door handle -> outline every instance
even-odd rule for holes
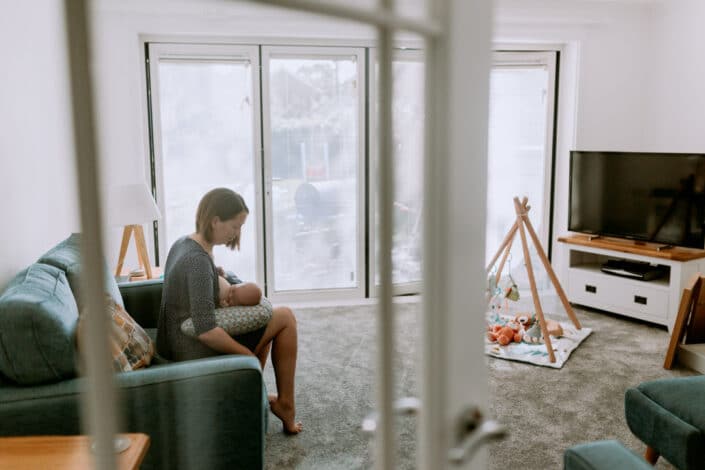
[[[449,461],[456,465],[463,463],[466,459],[474,454],[478,448],[489,441],[500,440],[506,437],[508,433],[506,427],[494,420],[485,420],[477,406],[470,406],[459,416],[456,428],[456,447],[450,449],[448,453]],[[420,408],[420,399],[413,397],[406,397],[394,401],[393,408],[395,412],[402,415],[416,415]],[[362,426],[363,432],[373,434],[376,430],[378,422],[378,412],[373,412],[363,419]]]
[[[476,452],[478,448],[490,441],[500,440],[506,437],[508,432],[506,427],[494,420],[485,420],[478,407],[474,406],[470,406],[459,416],[456,429],[456,447],[451,448],[448,452],[448,458],[451,463],[458,465],[464,462]]]
[[[393,409],[397,414],[404,415],[416,415],[420,407],[420,400],[415,397],[405,397],[397,400],[393,403]],[[378,422],[378,412],[372,412],[363,419],[362,426],[363,432],[372,434],[376,431]]]

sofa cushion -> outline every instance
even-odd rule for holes
[[[35,263],[13,278],[0,298],[0,372],[8,378],[20,384],[27,385],[61,380],[75,375],[74,368],[75,345],[74,338],[78,317],[78,309],[64,271],[53,266]]]
[[[154,355],[154,346],[151,338],[139,324],[119,305],[106,293],[105,298],[105,308],[110,324],[110,348],[113,370],[117,372],[124,372],[144,368],[149,366]],[[80,317],[77,335],[79,347],[81,347],[81,331],[85,328],[86,312],[82,311]]]
[[[575,445],[564,452],[564,470],[612,470],[616,469],[625,470],[647,470],[654,469],[647,462],[630,450],[626,448],[616,440],[603,440],[599,441]]]
[[[38,262],[51,265],[57,267],[65,272],[72,291],[79,308],[79,311],[82,310],[82,303],[79,291],[79,279],[81,264],[80,244],[81,240],[81,233],[73,233],[66,239],[59,243],[39,258]],[[105,286],[106,290],[119,305],[124,307],[123,301],[116,280],[105,264]]]

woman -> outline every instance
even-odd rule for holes
[[[196,232],[178,239],[170,249],[165,265],[163,289],[157,335],[157,352],[164,358],[175,361],[188,360],[224,354],[240,354],[258,357],[263,369],[271,348],[278,394],[269,397],[271,411],[282,421],[285,433],[296,434],[302,430],[302,424],[295,421],[294,382],[297,354],[297,325],[293,312],[287,307],[273,308],[273,315],[267,326],[253,332],[233,337],[216,325],[214,309],[219,305],[219,270],[213,262],[213,246],[225,245],[232,249],[239,248],[241,227],[245,223],[249,211],[242,197],[228,188],[216,188],[204,195],[199,204],[196,216]],[[193,338],[181,333],[180,324],[191,316],[197,337]]]

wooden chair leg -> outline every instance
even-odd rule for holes
[[[647,446],[645,453],[645,460],[652,465],[655,465],[660,456],[660,454],[651,447]]]

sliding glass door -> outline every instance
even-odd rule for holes
[[[211,188],[224,185],[242,193],[251,211],[243,232],[240,252],[218,247],[215,262],[246,280],[258,282],[273,300],[364,298],[377,296],[378,222],[376,65],[367,74],[366,63],[376,64],[375,48],[365,48],[152,43],[148,47],[148,72],[153,152],[152,170],[157,199],[163,214],[157,230],[161,265],[173,241],[194,231],[195,209],[202,195]],[[546,249],[549,241],[556,57],[556,52],[495,53],[490,82],[486,253],[489,260],[516,218],[512,198],[528,196],[531,207],[530,217]],[[395,167],[392,273],[396,294],[419,293],[421,285],[424,128],[424,59],[420,50],[397,50],[393,62],[393,140]],[[516,245],[512,268],[520,267],[521,249]]]
[[[421,50],[396,50],[392,64],[392,99],[394,178],[394,199],[392,261],[392,277],[395,295],[420,292],[422,275],[422,228],[423,185],[424,123],[424,58]],[[374,248],[369,265],[370,279],[375,281],[370,285],[370,296],[376,296],[380,281],[377,262],[379,249],[377,231],[379,224],[377,197],[379,192],[377,171],[370,171],[370,207],[374,208],[374,224],[370,234],[371,244]],[[372,133],[370,153],[373,157],[371,165],[376,169],[378,156],[377,139],[377,87],[371,87],[371,102],[376,103],[375,110],[370,119]],[[370,61],[376,64],[376,57],[373,50]]]
[[[242,194],[251,210],[243,231],[240,252],[217,247],[214,253],[216,264],[264,287],[272,300],[301,297],[363,297],[365,285],[364,268],[364,129],[365,83],[364,50],[351,48],[271,47],[151,43],[147,54],[153,154],[152,166],[157,197],[164,218],[159,222],[159,251],[162,264],[170,247],[177,238],[193,232],[197,204],[204,193],[215,187],[226,186]],[[260,50],[263,61],[260,71]]]
[[[194,232],[196,209],[201,197],[213,187],[228,187],[242,194],[251,211],[242,232],[241,251],[232,251],[221,246],[213,250],[216,264],[235,273],[243,279],[263,283],[263,256],[261,205],[261,168],[259,154],[260,143],[259,126],[255,124],[259,119],[258,51],[256,47],[201,45],[150,44],[149,49],[149,71],[154,152],[154,172],[158,203],[163,214],[158,229],[160,261],[163,266],[170,245],[180,237]]]
[[[275,298],[294,298],[313,292],[316,297],[362,297],[364,293],[364,206],[364,53],[363,49],[292,47],[263,47],[263,117],[267,211],[268,293]]]
[[[548,252],[551,212],[551,199],[553,152],[553,133],[556,60],[556,52],[502,52],[494,54],[490,80],[490,106],[488,152],[488,183],[486,241],[486,258],[488,262],[498,249],[503,239],[514,223],[516,216],[512,197],[528,197],[530,208],[529,216],[544,248]],[[523,256],[518,235],[514,243],[511,265],[512,273],[520,277],[526,276],[521,260]],[[542,269],[537,269],[537,280],[546,279]],[[533,264],[540,267],[541,263],[537,259]]]

